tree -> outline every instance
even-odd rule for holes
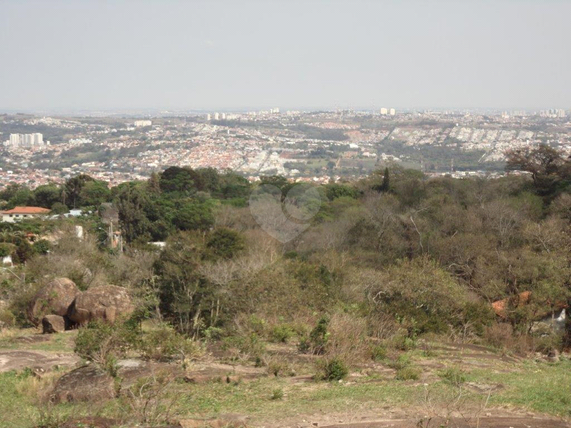
[[[247,179],[231,171],[227,171],[226,173],[220,176],[220,194],[223,198],[227,199],[242,198],[247,198],[250,193],[250,184]]]
[[[203,189],[200,189],[214,194],[218,192],[220,187],[220,176],[217,170],[213,168],[202,168],[195,171],[200,175],[202,186],[203,184]]]
[[[15,263],[19,263],[23,264],[28,260],[34,255],[34,250],[28,241],[24,238],[19,238],[15,249],[13,255],[12,253],[12,258]]]
[[[46,208],[50,208],[56,203],[61,202],[61,189],[58,185],[52,184],[45,185],[39,186],[34,190],[35,200],[37,205]]]
[[[108,201],[110,197],[111,193],[106,182],[97,180],[93,180],[85,183],[82,187],[79,196],[80,203],[78,204],[81,206],[94,206],[96,207],[103,203]]]
[[[159,175],[155,172],[153,172],[150,177],[147,183],[148,188],[151,193],[156,194],[160,194],[161,190],[160,185],[160,180]]]
[[[76,208],[80,200],[80,195],[83,188],[88,182],[94,181],[94,179],[88,175],[81,174],[67,180],[64,186],[65,192],[66,201],[67,205],[71,208]]]
[[[60,202],[55,202],[51,207],[51,214],[57,215],[62,214],[68,213],[69,211],[68,207]]]
[[[380,171],[376,171],[376,172],[372,174],[371,178],[372,182],[371,188],[379,193],[384,192],[388,192],[390,189],[390,185],[389,168],[385,167],[381,182],[379,184],[380,176]]]
[[[237,232],[231,229],[223,228],[219,228],[211,234],[206,246],[211,251],[214,256],[226,259],[232,258],[240,252],[244,247],[244,241],[241,235]]]
[[[173,222],[176,227],[181,230],[205,230],[211,227],[214,223],[214,218],[208,205],[203,203],[198,203],[191,201],[187,201],[180,205],[173,219]]]
[[[128,183],[126,186],[122,186],[116,198],[115,204],[118,210],[119,220],[123,235],[127,242],[132,242],[141,236],[146,235],[150,238],[150,233],[149,231],[151,224],[145,212],[144,207],[149,203],[148,194],[139,186]]]
[[[550,197],[556,193],[563,185],[568,185],[570,180],[571,162],[569,158],[565,158],[561,152],[545,144],[532,149],[520,149],[507,152],[507,161],[506,170],[511,171],[526,171],[531,173],[534,185],[538,194],[544,197]]]
[[[160,189],[164,192],[176,192],[183,193],[187,195],[191,194],[198,190],[202,190],[202,182],[199,174],[190,168],[183,168],[174,166],[168,168],[161,174],[159,183],[160,185]]]
[[[325,185],[325,193],[328,199],[331,201],[338,198],[345,197],[353,198],[357,198],[359,192],[355,188],[349,185],[340,184],[334,183]]]
[[[457,324],[461,322],[465,306],[468,301],[468,293],[449,274],[428,258],[422,257],[409,262],[405,261],[392,266],[385,271],[378,271],[374,273],[374,277],[369,280],[370,284],[367,289],[367,294],[370,302],[377,310],[394,314],[408,330],[410,335],[429,331],[436,332],[442,332],[447,330],[450,324]]]
[[[35,197],[33,192],[29,188],[23,187],[18,190],[13,195],[8,202],[7,208],[12,208],[16,206],[31,206],[35,205]]]
[[[26,189],[25,186],[19,185],[21,184],[11,183],[3,189],[0,193],[0,199],[5,200],[3,201],[8,201],[14,197],[18,191],[25,189]]]
[[[159,292],[161,313],[175,325],[179,330],[196,336],[203,330],[209,327],[220,311],[221,299],[220,289],[209,282],[202,276],[199,269],[204,253],[204,247],[201,237],[191,232],[181,232],[168,239],[166,250],[161,253],[160,259],[155,263],[155,272],[159,280]]]

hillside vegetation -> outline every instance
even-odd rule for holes
[[[509,406],[566,417],[571,416],[569,362],[559,355],[571,346],[571,323],[555,322],[571,301],[571,161],[552,149],[543,146],[530,153],[512,153],[507,168],[529,172],[498,179],[427,179],[420,172],[389,166],[358,182],[315,185],[292,183],[279,176],[264,177],[256,185],[233,173],[172,167],[144,182],[131,182],[112,188],[85,175],[33,190],[10,185],[0,195],[5,207],[38,204],[61,214],[74,207],[83,209],[84,216],[0,225],[0,251],[16,263],[0,272],[1,348],[11,351],[73,353],[114,379],[115,396],[97,407],[97,413],[126,424],[136,421],[144,426],[162,426],[182,416],[216,416],[222,413],[246,413],[259,422],[324,409],[341,411],[359,405],[365,415],[380,403],[405,409],[438,405],[432,416],[447,419],[464,411],[476,416],[490,406]],[[30,305],[37,292],[56,278],[68,278],[84,293],[110,283],[127,289],[135,310],[113,315],[113,322],[91,321],[44,340],[28,339],[37,322],[30,318]],[[13,397],[20,397],[31,423],[11,419],[11,426],[62,426],[64,419],[95,414],[86,404],[60,404],[49,398],[60,371],[39,378],[17,370],[3,373],[0,410],[14,412]],[[124,360],[133,359],[153,366],[148,383],[128,383]],[[121,231],[123,245],[115,245],[109,230]],[[349,389],[333,388],[332,383],[349,378]],[[36,385],[39,392],[34,400],[23,391]],[[77,237],[75,225],[85,229],[84,237]],[[475,355],[464,355],[467,346],[474,346]],[[523,372],[533,379],[519,384]],[[158,373],[167,366],[168,376]]]

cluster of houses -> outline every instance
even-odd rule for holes
[[[1,222],[6,223],[16,223],[23,220],[38,219],[49,220],[63,217],[77,217],[82,214],[81,210],[72,210],[68,213],[60,215],[50,215],[51,210],[41,207],[17,206],[12,209],[0,211],[1,218]],[[0,258],[0,266],[12,266],[12,259],[10,255]],[[78,225],[76,227],[76,236],[81,239],[83,238],[83,227]],[[36,240],[37,236],[33,233],[30,232],[26,234],[27,240],[32,243]]]

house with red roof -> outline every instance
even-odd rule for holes
[[[45,216],[50,213],[49,209],[38,207],[16,207],[10,210],[0,211],[0,213],[2,216],[2,222],[7,222],[12,223],[26,219],[41,218]]]

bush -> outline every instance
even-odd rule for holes
[[[391,344],[395,349],[406,352],[413,350],[417,348],[417,342],[416,338],[412,337],[404,336],[396,336],[391,340]]]
[[[44,255],[49,253],[49,250],[50,252],[52,246],[50,242],[44,239],[40,239],[42,240],[39,240],[33,244],[33,249],[35,253]]]
[[[256,361],[256,365],[262,365],[262,358],[265,352],[265,345],[261,338],[256,333],[252,333],[246,336],[234,336],[225,338],[223,342],[223,348],[227,350],[234,350],[236,353],[235,358],[244,358]]]
[[[133,349],[135,344],[139,341],[141,333],[136,323],[128,321],[121,323],[112,324],[96,321],[92,321],[86,327],[79,330],[74,350],[79,356],[95,362],[110,372],[111,375],[116,375],[115,370],[115,364],[118,359],[125,356],[128,350]]]
[[[16,318],[12,312],[10,310],[6,309],[1,309],[0,307],[0,331],[1,331],[3,327],[13,327],[16,323]]]
[[[383,272],[379,272],[375,281],[375,285],[368,290],[369,300],[373,307],[379,312],[392,314],[400,320],[401,326],[407,329],[409,338],[419,334],[428,332],[443,333],[448,331],[450,326],[461,324],[461,320],[468,300],[468,294],[465,288],[460,285],[451,274],[442,268],[434,261],[426,257],[420,257],[411,261],[402,261],[389,267]]]
[[[341,358],[336,357],[331,359],[325,359],[321,360],[317,363],[318,369],[318,373],[315,378],[319,380],[335,381],[342,380],[348,375],[349,371],[347,366]]]
[[[237,254],[244,249],[244,239],[239,233],[231,229],[221,228],[212,233],[206,245],[211,252],[213,256],[228,259],[232,258]]]
[[[289,361],[283,357],[274,355],[269,357],[266,361],[269,376],[270,375],[274,375],[275,377],[282,376],[295,376],[295,372]]]
[[[387,350],[385,346],[381,345],[376,345],[372,347],[371,348],[371,357],[373,361],[381,361],[386,359],[387,357]]]
[[[314,329],[309,333],[309,338],[303,338],[300,342],[298,348],[300,352],[305,353],[310,353],[318,355],[325,353],[325,346],[328,344],[329,334],[327,330],[329,323],[329,319],[326,317],[322,317],[318,322]]]
[[[397,360],[391,361],[389,364],[390,367],[398,371],[410,366],[411,362],[410,360],[410,356],[406,354],[402,354],[404,355],[399,356]]]
[[[366,320],[353,313],[347,313],[337,312],[331,317],[327,331],[328,335],[325,349],[325,353],[330,357],[339,357],[346,361],[357,362],[364,362],[370,360],[370,348],[367,336],[367,324]]]
[[[466,380],[465,373],[461,370],[457,368],[449,368],[439,373],[439,377],[444,381],[449,384],[457,387],[461,386]]]
[[[510,324],[504,323],[496,323],[484,329],[484,339],[487,343],[493,347],[500,349],[509,346],[513,343],[513,330]]]
[[[1,243],[0,244],[0,257],[2,257],[2,258],[10,255],[14,252],[15,248],[16,247],[12,244],[3,242]]]
[[[418,380],[421,373],[420,369],[413,367],[409,366],[405,366],[398,370],[397,369],[396,378],[398,380]]]
[[[272,340],[279,343],[287,343],[289,339],[295,335],[294,329],[287,325],[281,324],[272,328],[271,335]]]
[[[137,346],[144,358],[155,360],[168,360],[179,355],[183,363],[189,357],[195,357],[200,353],[200,349],[194,341],[183,335],[175,331],[172,327],[162,324],[144,335]]]
[[[284,395],[283,390],[278,388],[279,389],[274,389],[270,398],[272,399],[270,400],[278,400],[282,399]]]

